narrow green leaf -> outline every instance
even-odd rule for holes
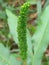
[[[40,18],[40,20],[41,24],[37,27],[37,30],[34,35],[32,39],[34,40],[34,53],[32,65],[41,65],[41,62],[43,54],[46,50],[47,47],[49,43],[49,7],[48,5]]]
[[[17,31],[17,27],[18,17],[13,14],[12,12],[7,9],[6,8],[6,13],[8,17],[7,21],[8,19],[8,23],[10,31],[10,32],[15,42],[18,43],[18,39],[17,36],[18,38]]]
[[[6,13],[8,17],[8,23],[10,31],[12,35],[15,42],[18,43],[18,40],[17,35],[18,37],[17,32],[17,24],[18,20],[17,16],[15,16],[12,12],[7,9],[6,8]],[[29,55],[32,59],[32,47],[31,36],[28,30],[27,31],[27,40],[28,50],[27,54],[28,52],[28,57]],[[30,60],[31,60],[31,59],[30,58]]]
[[[27,42],[28,46],[28,50],[27,54],[28,52],[27,64],[28,65],[30,65],[32,62],[33,54],[32,47],[31,36],[28,30],[27,31]]]
[[[15,40],[16,43],[18,43],[18,40],[17,35],[18,37],[17,32],[17,24],[18,20],[17,16],[15,16],[12,12],[7,9],[6,8],[6,13],[8,17],[8,22],[9,28],[14,40]],[[27,39],[28,49],[31,53],[32,44],[31,43],[31,37],[29,31],[27,29]]]

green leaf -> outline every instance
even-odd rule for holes
[[[40,18],[40,21],[42,23],[38,26],[36,31],[33,37],[32,36],[32,41],[34,41],[34,53],[32,65],[41,65],[42,58],[43,54],[46,50],[47,47],[49,43],[49,6],[47,6],[42,15]]]
[[[28,30],[27,31],[27,39],[28,49],[28,53],[31,54],[32,54],[32,47],[31,36]]]
[[[18,39],[17,36],[18,38],[17,31],[17,27],[18,17],[13,14],[12,12],[7,9],[6,8],[6,13],[8,17],[7,21],[8,19],[8,23],[10,31],[10,32],[15,42],[18,43]]]
[[[15,42],[18,43],[18,39],[17,36],[18,38],[17,29],[17,24],[18,20],[17,16],[15,16],[12,12],[7,9],[6,8],[6,13],[8,17],[8,23],[10,31],[12,35]],[[31,37],[29,31],[27,29],[27,39],[28,49],[31,53],[32,44],[31,43]]]
[[[12,35],[15,42],[18,43],[18,40],[17,35],[18,37],[17,30],[17,24],[18,20],[17,16],[15,16],[12,12],[7,9],[6,8],[6,13],[8,17],[8,23],[10,31]],[[27,31],[27,40],[28,50],[27,54],[28,52],[28,56],[30,56],[30,60],[33,60],[31,59],[33,55],[32,54],[32,47],[31,36],[28,30]]]
[[[32,46],[31,36],[28,30],[27,31],[27,40],[28,50],[27,54],[28,52],[27,64],[28,65],[30,65],[32,62],[33,55]]]
[[[21,61],[16,60],[16,58],[12,55],[10,54],[8,49],[6,48],[0,43],[0,64],[3,65],[21,65]]]

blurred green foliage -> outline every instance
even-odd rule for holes
[[[21,8],[20,7],[24,2],[26,2],[26,1],[30,1],[31,4],[32,5],[37,3],[36,0],[22,0],[21,2],[20,0],[0,0],[0,42],[2,42],[5,46],[11,48],[13,43],[15,44],[14,40],[12,38],[10,32],[9,31],[8,23],[7,23],[7,16],[6,15],[5,9],[7,8],[8,9],[13,12],[13,13],[18,16],[19,15],[19,12]],[[32,14],[32,13],[36,13],[38,11],[38,15],[41,15],[41,13],[43,12],[44,9],[45,9],[45,7],[49,5],[49,0],[46,0],[45,5],[43,6],[43,8],[41,8],[41,6],[40,6],[42,4],[38,3],[37,5],[39,6],[33,10],[33,9],[29,9],[29,12],[27,13]],[[30,23],[28,24],[28,29],[29,29],[31,35],[33,35],[36,29],[36,26],[37,26],[37,21],[39,20],[37,17],[34,21],[32,20],[32,18],[28,18],[28,21],[32,20],[32,22],[35,22],[30,24]],[[49,58],[48,57],[46,59],[48,59],[48,62],[49,62]],[[35,1],[33,2],[33,1]],[[41,9],[43,9],[41,10]],[[40,13],[40,12],[42,12]],[[18,45],[16,44],[16,45]],[[45,65],[45,64],[44,64]]]

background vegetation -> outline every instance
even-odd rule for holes
[[[43,39],[40,37],[40,38],[38,37],[39,39],[35,38],[33,38],[33,35],[36,31],[37,26],[42,24],[41,22],[42,21],[43,23],[43,21],[47,21],[47,22],[44,22],[43,25],[40,27],[42,28],[38,27],[41,29],[39,31],[41,32],[37,32],[37,33],[39,37],[41,35],[42,37],[43,31],[46,29],[44,27],[48,28],[46,30],[49,28],[48,25],[48,23],[49,25],[48,20],[49,18],[48,19],[49,16],[48,14],[49,14],[49,9],[45,10],[46,7],[49,6],[49,0],[0,0],[0,57],[2,57],[7,59],[4,59],[7,60],[4,64],[4,60],[3,61],[1,61],[3,59],[1,58],[0,61],[2,62],[0,62],[1,65],[5,65],[7,63],[9,65],[14,65],[15,62],[15,65],[18,64],[16,65],[20,65],[22,61],[21,60],[20,56],[19,55],[19,51],[18,40],[15,38],[17,38],[17,34],[14,30],[15,26],[16,27],[15,23],[16,25],[15,20],[17,23],[17,17],[18,17],[20,13],[21,7],[25,2],[30,2],[31,4],[29,8],[29,10],[27,14],[28,14],[27,21],[27,27],[30,33],[29,32],[28,36],[30,39],[29,33],[31,35],[32,39],[35,39],[37,40],[35,42],[37,43],[39,43],[40,39],[41,39],[42,40],[41,44],[42,42],[41,46],[41,47],[39,46],[42,50],[42,47],[44,45],[43,42],[45,43],[46,46],[46,42],[47,40],[48,41],[47,39],[49,39],[47,32],[45,30],[45,34],[43,38]],[[42,61],[42,64],[45,65],[49,65],[49,45],[48,43],[47,49],[44,53],[42,59],[43,57]],[[33,54],[34,52],[34,48],[32,50],[31,48],[33,45],[34,47],[34,44],[32,45],[30,43],[29,47],[30,46],[29,50],[29,54],[31,51],[31,54],[33,50]],[[28,61],[28,65],[31,65],[31,62],[29,57],[29,61],[28,59],[27,63]],[[41,14],[42,14],[44,15],[42,16],[43,18],[42,19],[44,20],[40,20]],[[7,17],[8,18],[9,17],[10,19],[9,18],[9,22],[11,18],[11,22],[8,23]],[[34,56],[34,57],[37,61],[38,59],[39,58],[36,59],[35,56],[37,54],[38,56],[38,53],[36,53]],[[10,49],[11,56],[9,57],[9,53],[8,52]],[[17,62],[16,61],[12,61],[16,58]],[[8,48],[6,51],[4,47]],[[36,49],[36,46],[35,46],[35,50],[37,50],[39,49]],[[45,42],[43,41],[44,39],[45,40],[46,38],[46,40]],[[36,65],[37,64],[33,64],[32,62],[32,65]],[[45,11],[45,13],[43,14],[43,11]],[[16,17],[14,16],[13,15],[13,14],[17,16]],[[47,18],[45,20],[44,16]],[[47,17],[46,15],[47,14],[48,15],[48,16]],[[4,53],[6,54],[4,55],[3,56]],[[43,30],[41,30],[42,29],[43,27]],[[32,40],[33,43],[34,41]],[[8,54],[6,55],[7,52]],[[39,61],[36,62],[38,63]],[[38,22],[39,20],[39,24]],[[29,40],[28,42],[30,42]],[[37,45],[39,44],[35,44]],[[46,47],[45,45],[44,47]],[[32,54],[30,55],[32,56]],[[10,57],[10,61],[9,59]],[[25,63],[23,64],[25,65]],[[9,10],[6,10],[7,9]],[[9,27],[10,26],[12,27]],[[39,54],[40,56],[40,53]]]

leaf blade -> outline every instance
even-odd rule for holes
[[[48,35],[49,31],[49,16],[48,18],[49,14],[49,11],[48,13],[49,9],[49,6],[48,6],[43,13],[43,15],[39,18],[41,18],[41,22],[42,22],[37,29],[37,30],[32,39],[34,40],[34,53],[32,65],[41,65],[42,58],[43,54],[46,50],[47,47],[49,43],[48,44],[49,40],[49,33]]]

